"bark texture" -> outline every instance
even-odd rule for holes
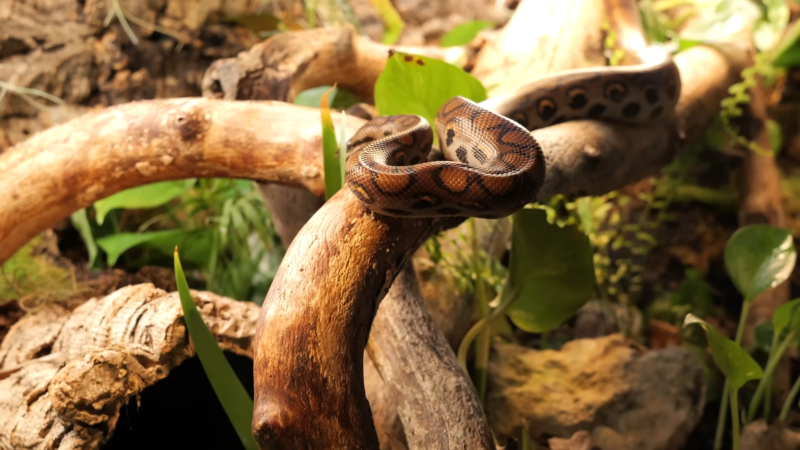
[[[0,449],[80,449],[98,448],[113,434],[121,409],[133,396],[167,376],[172,369],[194,354],[183,319],[178,293],[169,294],[147,283],[123,288],[103,298],[91,299],[71,312],[57,305],[49,304],[30,312],[13,326],[0,346]],[[211,293],[191,291],[205,323],[216,337],[221,349],[252,358],[258,306],[221,297]]]

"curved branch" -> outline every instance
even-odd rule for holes
[[[174,99],[136,102],[103,109],[46,130],[0,154],[0,263],[5,261],[34,236],[76,211],[121,190],[154,182],[199,177],[230,177],[272,182],[305,189],[316,195],[324,195],[319,111],[278,102],[234,102],[206,99]],[[348,117],[347,130],[356,130],[365,122],[361,119]]]

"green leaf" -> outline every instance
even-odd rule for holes
[[[385,29],[382,39],[382,44],[392,45],[396,43],[405,26],[405,24],[400,15],[390,0],[371,0],[371,2],[377,11],[379,16],[384,23]]]
[[[739,345],[724,336],[706,322],[691,314],[687,314],[684,323],[684,327],[693,324],[698,324],[705,330],[712,356],[716,364],[728,379],[733,389],[738,390],[748,381],[763,378],[763,370],[753,358]]]
[[[294,104],[304,106],[315,108],[319,108],[324,94],[329,93],[327,99],[328,106],[331,107],[336,99],[339,89],[329,85],[327,86],[322,86],[309,89],[301,92],[295,96]]]
[[[89,258],[88,267],[92,267],[97,256],[98,250],[97,245],[93,236],[91,226],[88,219],[85,208],[75,212],[71,216],[71,221],[73,225],[78,231],[87,248]]]
[[[484,101],[487,97],[486,90],[478,80],[460,68],[442,61],[421,56],[395,52],[388,60],[375,85],[375,105],[381,115],[409,114],[422,116],[433,126],[437,112],[444,103],[455,96],[461,96],[476,102]]]
[[[219,346],[216,339],[204,322],[192,298],[180,261],[177,247],[174,249],[174,263],[176,282],[187,328],[193,345],[203,368],[218,398],[246,450],[258,450],[258,446],[252,434],[252,427],[254,403],[227,360]]]
[[[335,131],[333,125],[329,105],[328,107],[327,97],[330,91],[322,95],[320,102],[322,125],[324,175],[326,200],[331,198],[342,186],[343,181],[341,173],[340,161],[337,155],[339,149]]]
[[[198,265],[204,265],[208,257],[208,251],[210,247],[211,230],[179,230],[169,230],[139,233],[120,233],[107,236],[97,239],[97,244],[107,253],[107,264],[112,267],[122,254],[130,249],[140,245],[146,245],[168,256],[171,249],[178,245],[188,249],[185,253],[186,260]]]
[[[775,48],[773,52],[772,64],[778,67],[782,67],[787,68],[800,66],[800,21],[795,21],[789,28],[784,37]]]
[[[800,332],[800,299],[796,299],[779,306],[773,313],[773,324],[774,332],[780,337],[782,332],[787,328],[791,331]]]
[[[111,210],[119,208],[126,209],[141,209],[158,207],[180,196],[194,185],[195,179],[160,182],[141,186],[123,191],[98,201],[94,203],[97,223],[102,225],[106,216]]]
[[[693,18],[680,33],[681,41],[699,42],[730,41],[737,37],[737,33],[746,28],[752,27],[763,16],[760,10],[753,0],[717,0],[703,2],[698,11],[698,15]]]
[[[726,269],[734,284],[747,301],[751,301],[762,292],[783,282],[789,277],[794,267],[796,259],[796,252],[791,233],[783,229],[767,225],[750,225],[739,229],[732,236],[726,244],[724,255]]]
[[[595,284],[593,254],[589,239],[574,226],[561,227],[548,223],[545,211],[537,209],[523,209],[515,213],[513,220],[512,242],[509,278],[502,292],[503,302],[507,296],[515,296],[507,314],[515,325],[528,332],[542,333],[557,327],[585,304],[592,294]]]
[[[766,353],[770,353],[771,349],[774,332],[774,324],[768,321],[763,321],[756,324],[754,328],[754,339],[756,347]]]
[[[494,23],[490,21],[478,20],[474,20],[456,26],[442,37],[440,43],[440,47],[449,47],[465,45],[469,44],[477,35],[482,30],[494,27]]]

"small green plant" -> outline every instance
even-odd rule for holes
[[[204,322],[193,300],[181,265],[177,246],[174,250],[174,264],[175,276],[184,317],[191,341],[203,368],[220,402],[246,450],[255,450],[259,448],[252,434],[252,427],[254,403],[227,360],[216,339]]]
[[[691,314],[687,315],[685,325],[699,323],[706,331],[714,360],[726,377],[721,403],[714,445],[714,450],[720,450],[725,427],[725,414],[730,400],[733,431],[734,450],[738,450],[740,410],[738,404],[738,390],[749,380],[760,378],[765,374],[740,345],[749,309],[754,299],[763,292],[786,281],[794,268],[797,257],[792,235],[788,231],[767,225],[751,225],[738,229],[727,242],[724,253],[725,266],[732,281],[744,299],[738,327],[734,341],[727,340],[707,324]],[[747,417],[754,416],[762,395],[781,353],[791,340],[786,339],[779,345],[773,345],[767,368],[767,375],[758,387]],[[775,323],[775,339],[779,339],[780,335],[792,322],[794,306],[783,308]]]

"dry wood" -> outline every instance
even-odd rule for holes
[[[443,334],[425,311],[418,283],[413,269],[409,262],[394,282],[374,321],[367,348],[371,358],[392,394],[403,422],[409,449],[493,448],[492,436],[481,405],[476,395],[463,395],[474,390],[470,380],[465,376]]]
[[[454,61],[463,56],[465,51],[462,47],[451,48],[386,46],[367,40],[357,35],[352,27],[318,29],[301,32],[280,34],[254,46],[236,57],[217,60],[208,69],[202,83],[204,97],[231,99],[254,99],[292,101],[297,94],[312,87],[335,84],[352,92],[364,101],[372,103],[374,84],[383,68],[390,49],[420,54],[435,58]]]
[[[195,354],[189,341],[177,292],[169,294],[147,283],[121,289],[103,298],[91,299],[71,312],[52,304],[34,310],[14,325],[0,346],[0,449],[39,448],[97,448],[111,436],[122,409],[133,396],[167,376],[172,369]],[[252,303],[235,301],[211,293],[192,291],[193,298],[205,322],[224,350],[252,358],[252,343],[259,307]]]

